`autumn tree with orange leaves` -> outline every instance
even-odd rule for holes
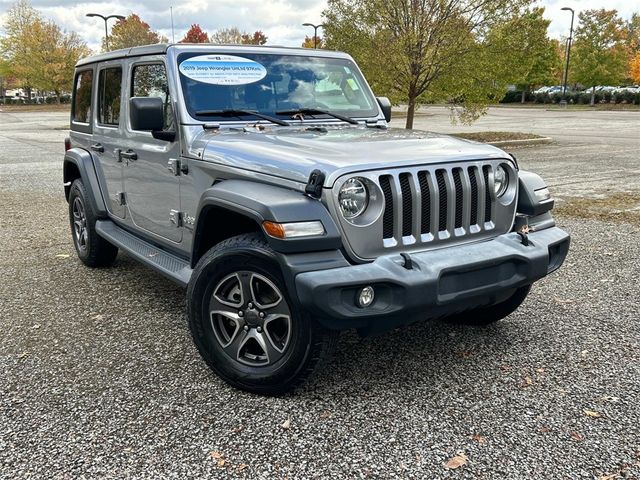
[[[179,43],[209,43],[209,37],[207,33],[202,30],[199,24],[192,24],[190,28],[186,33],[184,37]]]

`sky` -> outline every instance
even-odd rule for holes
[[[94,12],[105,15],[136,13],[155,30],[172,40],[170,8],[173,4],[175,40],[179,41],[191,24],[197,23],[207,32],[231,26],[250,32],[261,30],[267,35],[269,45],[300,46],[305,36],[313,33],[313,29],[300,25],[306,22],[317,24],[322,22],[322,12],[326,5],[326,0],[180,0],[148,0],[99,2],[88,0],[81,2],[70,0],[31,0],[31,4],[45,16],[59,24],[64,30],[78,32],[91,48],[98,51],[104,30],[104,22],[98,18],[87,18],[85,13]],[[571,17],[570,12],[561,11],[561,7],[572,7],[578,12],[586,9],[615,8],[624,19],[629,19],[634,11],[640,13],[640,2],[633,0],[538,0],[538,4],[546,8],[545,14],[551,21],[549,33],[551,37],[557,38],[568,35]],[[5,13],[15,0],[0,0],[0,23]]]

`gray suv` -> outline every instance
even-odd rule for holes
[[[502,319],[521,305],[533,283],[560,267],[569,251],[569,236],[556,226],[550,212],[554,203],[541,177],[519,169],[515,158],[494,147],[432,133],[387,128],[392,110],[388,99],[375,97],[351,56],[339,52],[268,47],[177,44],[144,46],[107,53],[80,60],[75,71],[70,131],[64,159],[64,183],[74,243],[80,260],[89,267],[109,267],[120,250],[187,288],[188,321],[197,348],[210,367],[230,385],[258,393],[279,394],[297,387],[330,352],[341,329],[355,329],[364,336],[420,320],[441,317],[483,325]]]

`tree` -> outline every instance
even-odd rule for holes
[[[640,84],[640,52],[632,58],[630,62],[629,69],[630,76],[632,80],[635,84]]]
[[[256,31],[252,34],[247,34],[249,33],[242,34],[242,38],[241,40],[242,44],[263,45],[267,43],[267,38],[265,34],[261,31]]]
[[[192,24],[190,29],[186,33],[184,37],[179,43],[209,43],[209,37],[207,33],[202,30],[198,24]]]
[[[595,86],[616,84],[624,78],[627,70],[627,55],[624,43],[625,37],[623,29],[624,23],[618,16],[616,10],[599,9],[601,10],[587,10],[580,13],[579,18],[579,25],[576,29],[573,55],[574,59],[572,73],[572,77],[579,83],[592,88],[591,105],[595,104]]]
[[[304,48],[320,48],[318,49],[324,48],[324,43],[322,37],[318,36],[319,37],[311,36],[305,36],[305,39],[301,46]]]
[[[216,31],[211,36],[211,40],[213,43],[224,44],[245,44],[262,45],[267,42],[267,36],[261,31],[257,31],[252,34],[242,31],[237,27],[231,27]]]
[[[242,39],[243,33],[236,27],[227,28],[221,29],[211,34],[210,38],[213,43],[224,44],[242,44]]]
[[[562,68],[562,60],[558,53],[557,42],[548,38],[547,33],[550,22],[543,17],[544,8],[536,8],[526,12],[523,16],[515,20],[519,25],[510,25],[510,29],[518,32],[513,55],[517,55],[518,77],[516,84],[522,91],[522,104],[526,99],[526,94],[533,87],[553,83],[558,70]]]
[[[477,118],[491,101],[504,94],[507,82],[515,80],[514,70],[517,66],[507,46],[515,47],[509,36],[517,36],[517,20],[532,0],[329,0],[323,21],[327,47],[348,51],[358,60],[375,87],[387,93],[395,101],[406,101],[408,105],[406,127],[412,128],[416,106],[419,102],[445,98],[453,104],[463,106],[458,112],[463,120]],[[511,28],[499,28],[510,23]]]
[[[29,103],[31,99],[31,92],[34,86],[34,63],[31,59],[36,53],[33,48],[32,36],[31,32],[35,24],[43,21],[39,12],[33,8],[27,0],[18,0],[7,12],[4,28],[5,36],[0,39],[0,54],[7,64],[8,75],[13,76],[18,84],[26,91]]]
[[[122,20],[118,20],[112,27],[109,37],[109,44],[107,49],[105,38],[103,39],[102,46],[102,51],[121,49],[150,44],[163,43],[169,40],[161,36],[156,32],[152,31],[149,24],[141,20],[137,14],[132,14]]]

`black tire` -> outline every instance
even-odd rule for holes
[[[473,309],[463,313],[450,316],[445,318],[446,322],[463,324],[475,326],[487,326],[503,319],[515,311],[525,300],[531,289],[531,285],[527,285],[516,290],[507,300],[491,306]]]
[[[71,186],[69,196],[69,215],[72,237],[77,254],[80,260],[87,266],[92,268],[107,267],[112,265],[116,258],[119,249],[106,240],[98,235],[95,229],[95,225],[97,218],[90,201],[88,201],[88,195],[84,186],[80,179],[76,179]]]
[[[187,290],[187,301],[190,330],[199,352],[213,371],[228,384],[240,389],[263,395],[281,395],[301,385],[323,361],[327,360],[334,348],[339,333],[324,328],[302,310],[288,292],[273,251],[260,234],[245,234],[225,240],[208,251],[197,263]],[[276,344],[282,349],[277,351]]]

